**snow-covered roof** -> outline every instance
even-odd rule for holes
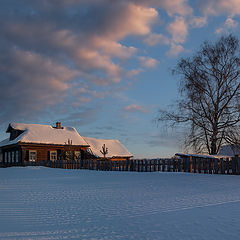
[[[219,159],[221,158],[225,158],[229,156],[227,155],[223,155],[225,154],[219,155],[221,154],[216,155],[200,154],[189,154],[179,153],[174,154],[177,156],[188,157],[192,156],[190,157],[201,158],[211,158],[211,159],[215,158]]]
[[[0,143],[0,147],[4,146],[19,143],[17,142],[28,143],[49,144],[64,145],[68,142],[69,138],[71,140],[73,145],[88,146],[86,142],[73,127],[64,127],[60,129],[58,129],[49,125],[34,124],[14,123],[10,123],[9,126],[15,130],[19,130],[23,131],[23,133],[13,140],[10,140],[10,138],[6,139],[1,142]]]
[[[85,141],[90,145],[90,148],[93,154],[98,157],[103,157],[103,154],[99,151],[102,150],[102,147],[104,143],[107,149],[108,147],[108,154],[106,154],[106,157],[132,157],[132,154],[117,140],[103,139],[99,139],[87,137],[84,137]]]
[[[219,152],[219,155],[233,156],[238,155],[240,154],[240,147],[236,145],[225,145],[223,146],[222,146]]]

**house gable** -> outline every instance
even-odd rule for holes
[[[9,140],[11,141],[15,139],[25,131],[21,130],[15,129],[9,124],[8,128],[7,129],[6,133],[10,133],[10,137]]]

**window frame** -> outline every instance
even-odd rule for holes
[[[57,150],[54,150],[50,151],[50,161],[56,161],[57,159]],[[54,159],[53,157],[55,155]],[[55,154],[53,155],[51,154]]]
[[[74,151],[74,159],[75,161],[80,160],[81,160],[81,151],[80,150],[78,151]]]
[[[37,160],[37,150],[29,150],[29,162],[36,162]],[[31,157],[31,153],[35,153],[35,160],[32,160]]]

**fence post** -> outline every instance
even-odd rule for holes
[[[198,160],[194,157],[192,158],[193,172],[196,173],[196,160]]]
[[[161,160],[162,172],[166,171],[165,170],[165,159],[163,159]]]
[[[100,169],[103,171],[107,170],[106,169],[106,162],[104,158],[103,161],[102,159],[100,163],[101,165]]]
[[[141,160],[137,160],[136,162],[137,166],[137,172],[141,171],[140,170],[140,168],[139,161]]]
[[[184,172],[187,172],[187,158],[185,156],[183,159],[183,164]]]
[[[100,166],[100,160],[98,158],[96,161],[96,170],[100,171],[99,170]]]
[[[116,161],[113,162],[114,167],[113,168],[115,172],[116,170]]]
[[[198,164],[197,162],[198,166],[198,173],[201,173],[202,168],[202,164],[200,163],[202,163],[202,159],[200,158],[198,158]]]
[[[133,160],[129,160],[129,171],[132,171],[133,165]]]
[[[220,164],[221,174],[225,174],[225,167],[223,158],[220,158]]]
[[[110,171],[112,171],[112,160],[110,158]]]
[[[208,173],[207,172],[207,162],[206,164],[207,159],[205,158],[203,158],[203,166],[204,174]]]
[[[171,165],[170,159],[167,159],[167,171],[170,172],[170,163]]]
[[[212,174],[212,159],[210,157],[208,164],[209,162],[209,174]]]
[[[232,157],[232,174],[235,175],[236,175],[236,157]]]
[[[172,162],[173,170],[172,168],[173,172],[176,172],[177,164],[177,160],[175,156],[173,159],[172,157]]]
[[[226,158],[226,164],[227,174],[229,174],[230,173],[229,168],[229,158]]]
[[[156,159],[154,159],[153,162],[153,170],[155,173],[156,169]]]
[[[188,172],[192,172],[192,156],[188,157],[190,158],[187,158],[187,170]]]
[[[193,158],[195,157],[191,156],[189,157],[188,168],[188,172],[192,172],[190,173],[194,172],[192,171],[193,167]]]
[[[238,171],[237,174],[240,175],[240,160],[239,155],[236,156],[237,160],[237,167]]]
[[[178,169],[178,172],[181,172],[182,170],[182,158],[180,157],[178,157],[177,161],[178,159],[178,167],[177,165]]]
[[[157,159],[157,171],[160,171],[160,167],[161,167],[160,163],[160,159]]]
[[[220,159],[214,159],[214,174],[218,174],[218,160]]]

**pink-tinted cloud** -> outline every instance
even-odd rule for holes
[[[189,5],[189,1],[187,0],[173,0],[169,1],[165,0],[132,0],[135,2],[139,4],[144,4],[148,6],[154,6],[162,9],[167,12],[168,15],[172,17],[172,16],[177,15],[186,16],[191,15],[193,14],[193,10],[191,6]]]
[[[168,57],[175,57],[179,55],[180,53],[185,51],[185,50],[182,45],[178,44],[173,44],[175,43],[171,44],[171,46],[169,50],[166,54]]]
[[[127,72],[127,76],[130,77],[135,76],[144,71],[142,68],[137,68],[139,69],[133,69]]]
[[[108,91],[97,87],[97,85],[101,87],[120,83],[126,76],[130,77],[140,72],[135,69],[125,69],[125,61],[138,53],[136,47],[125,45],[120,41],[131,35],[144,36],[151,33],[151,26],[158,18],[158,13],[153,7],[132,1],[112,1],[104,0],[87,2],[80,0],[58,0],[30,1],[26,0],[24,4],[18,2],[18,6],[23,10],[18,12],[13,16],[10,12],[7,18],[1,18],[1,43],[0,50],[4,52],[1,56],[0,69],[4,71],[6,82],[14,84],[15,89],[22,85],[24,94],[18,94],[12,99],[8,98],[12,95],[2,94],[1,104],[5,105],[11,101],[15,101],[23,105],[27,102],[32,107],[20,108],[22,113],[27,112],[23,109],[39,110],[53,105],[63,100],[73,86],[72,81],[80,80],[85,83],[91,83],[89,89],[78,99],[76,94],[70,98],[77,105],[77,101],[86,103],[93,98],[103,98]],[[1,83],[5,92],[11,92],[10,84]],[[27,11],[26,2],[32,10],[31,14]]]
[[[177,13],[178,14],[183,16],[190,15],[193,13],[193,9],[189,6],[188,1],[189,0],[174,0],[168,1],[162,0],[160,4],[164,7],[170,16],[172,16]]]
[[[138,58],[140,62],[140,64],[142,67],[149,68],[153,68],[157,66],[158,62],[156,59],[148,57],[147,57],[142,56]]]
[[[232,17],[240,14],[240,7],[239,0],[203,0],[199,1],[200,8],[203,14],[206,15],[218,15],[222,14],[231,16]]]
[[[168,45],[170,42],[171,41],[167,38],[169,37],[167,37],[162,34],[157,34],[153,33],[151,34],[147,37],[144,40],[144,41],[147,45],[152,46],[159,44],[163,44]]]
[[[195,17],[190,18],[189,23],[192,28],[200,28],[206,25],[207,23],[207,18],[206,16],[200,17],[193,16]]]
[[[238,27],[239,23],[233,19],[229,17],[230,18],[227,18],[224,24],[215,30],[215,33],[218,34],[228,33],[232,31]]]
[[[3,121],[6,119],[11,119],[15,116],[21,117],[26,116],[30,118],[35,117],[35,114],[42,112],[46,106],[53,106],[63,101],[67,91],[70,87],[71,80],[77,76],[78,72],[75,70],[71,69],[60,63],[57,63],[39,54],[14,48],[9,51],[11,52],[3,53],[0,57],[0,61],[1,63],[0,68],[2,71],[1,88],[0,88],[1,116]]]
[[[150,112],[149,109],[146,108],[146,107],[138,105],[139,104],[130,104],[132,105],[125,106],[124,109],[125,111],[130,112],[137,112],[148,113]]]
[[[171,35],[172,35],[172,39],[174,43],[184,43],[188,34],[188,26],[184,18],[182,17],[177,16],[173,22],[168,25],[168,30]]]

